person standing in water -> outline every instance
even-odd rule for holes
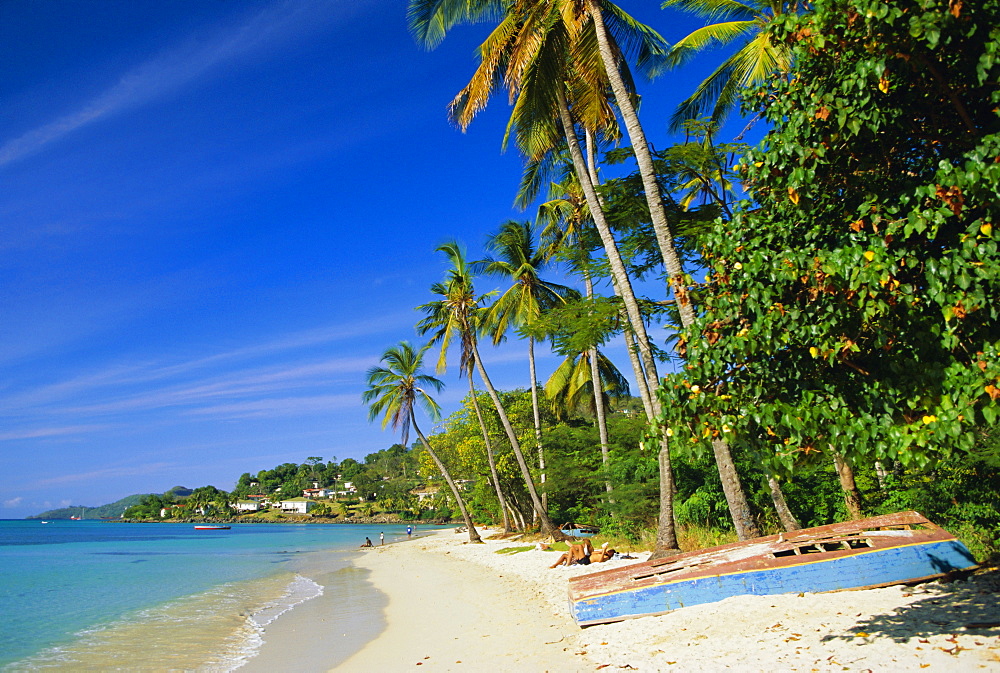
[[[411,537],[412,533],[412,527],[408,525],[406,529],[407,537]]]
[[[380,546],[383,546],[384,544],[384,533],[382,532],[380,532]]]

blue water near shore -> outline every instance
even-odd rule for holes
[[[342,568],[346,573],[334,584],[352,583],[351,592],[356,597],[364,578],[350,573],[350,559],[366,536],[378,543],[378,532],[384,532],[388,543],[406,537],[404,525],[234,524],[230,530],[195,530],[192,524],[162,523],[138,524],[92,521],[0,520],[0,671],[45,670],[232,670],[257,652],[265,624],[324,591],[308,570],[323,567],[323,574]]]

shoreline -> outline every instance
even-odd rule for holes
[[[961,581],[834,593],[735,597],[716,603],[693,606],[662,615],[579,629],[570,617],[566,602],[567,578],[638,561],[614,560],[602,565],[548,568],[558,556],[536,549],[514,554],[496,554],[497,549],[520,545],[515,541],[488,540],[482,545],[467,544],[467,536],[448,528],[398,544],[364,550],[350,561],[385,601],[379,612],[383,627],[345,659],[335,653],[336,637],[318,621],[322,597],[308,602],[280,619],[283,631],[267,628],[268,656],[295,671],[411,670],[466,671],[592,671],[605,668],[647,671],[849,671],[969,670],[1000,671],[1000,572],[995,570]],[[256,656],[240,671],[266,670]],[[319,642],[324,646],[302,650],[305,642]]]

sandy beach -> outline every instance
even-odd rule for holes
[[[665,615],[579,629],[569,615],[566,603],[567,577],[595,571],[594,566],[548,569],[557,555],[539,550],[499,555],[496,551],[519,543],[491,540],[482,545],[467,545],[467,536],[448,529],[412,541],[371,549],[353,563],[385,597],[384,605],[370,605],[368,618],[385,627],[375,638],[344,660],[344,648],[323,618],[323,597],[288,613],[265,631],[263,652],[240,671],[273,670],[276,662],[286,662],[282,670],[306,671],[419,670],[456,671],[585,671],[605,670],[672,671],[909,671],[913,670],[1000,671],[1000,581],[995,570],[964,581],[824,594],[737,597],[709,605],[693,606]],[[637,561],[612,560],[602,568]]]

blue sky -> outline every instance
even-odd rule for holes
[[[136,492],[161,492],[175,485],[232,487],[238,475],[313,456],[359,459],[394,442],[394,436],[369,423],[360,399],[365,372],[388,345],[414,337],[415,310],[445,268],[432,249],[448,238],[460,239],[476,257],[487,234],[507,219],[529,217],[511,208],[522,165],[516,153],[499,153],[508,108],[500,98],[463,134],[448,124],[444,107],[474,71],[473,49],[485,35],[483,27],[458,29],[432,53],[417,47],[406,30],[404,2],[307,0],[242,2],[87,0],[8,0],[0,5],[0,345],[0,518],[18,518],[68,504],[96,506]],[[668,113],[705,73],[706,64],[642,86],[642,117],[652,142],[664,147]],[[496,384],[510,388],[528,384],[523,344],[512,343],[485,355]],[[619,3],[673,41],[697,25],[692,19],[658,9],[659,2]],[[452,410],[465,389],[450,371],[441,403]],[[540,361],[540,378],[546,378],[557,362],[551,356]]]

